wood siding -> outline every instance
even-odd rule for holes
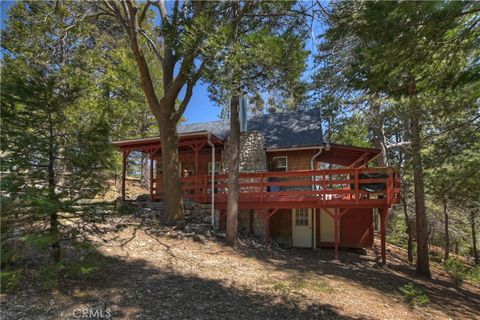
[[[318,152],[318,149],[311,150],[296,150],[292,151],[272,152],[267,152],[268,171],[274,171],[273,164],[273,157],[279,157],[286,156],[288,163],[288,167],[287,171],[306,170],[311,170],[310,165],[312,157]]]
[[[340,219],[340,247],[351,248],[372,248],[374,235],[373,224],[373,210],[370,208],[360,208],[358,209],[351,209]],[[273,239],[276,237],[280,237],[291,236],[292,232],[292,226],[291,209],[281,209],[270,219],[270,233]],[[333,247],[335,243],[331,242],[323,243],[320,240],[320,210],[316,208],[316,235],[317,247]]]

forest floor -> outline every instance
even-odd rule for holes
[[[340,251],[340,261],[333,260],[333,251],[328,249],[316,250],[265,248],[248,239],[243,239],[236,250],[225,246],[221,237],[174,230],[152,224],[136,218],[117,218],[109,220],[111,228],[99,238],[92,238],[99,261],[105,261],[98,270],[84,277],[63,277],[54,289],[47,289],[33,276],[25,278],[16,290],[1,295],[2,319],[74,319],[91,318],[134,319],[396,319],[480,319],[480,288],[467,284],[457,285],[442,270],[434,268],[432,281],[417,277],[413,267],[406,262],[405,251],[393,246],[388,246],[388,266],[379,265],[379,245],[365,252]],[[430,302],[424,306],[412,306],[399,289],[410,283],[414,284],[413,296],[425,294]]]

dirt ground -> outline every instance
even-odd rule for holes
[[[480,319],[480,289],[466,284],[458,286],[446,275],[434,268],[432,281],[416,277],[413,268],[406,263],[404,251],[389,245],[387,267],[380,266],[378,247],[366,252],[340,251],[340,261],[333,261],[333,250],[267,249],[244,239],[237,250],[224,246],[221,238],[174,231],[131,219],[114,222],[120,224],[118,229],[103,235],[103,240],[98,239],[98,251],[108,258],[108,263],[87,279],[78,280],[66,279],[54,290],[45,290],[35,281],[24,284],[13,293],[1,295],[2,319],[84,319],[88,318],[135,319],[396,319]],[[397,289],[411,282],[425,292],[431,301],[426,307],[411,307]],[[81,314],[84,310],[97,310],[93,313]]]

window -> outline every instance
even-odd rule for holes
[[[221,162],[215,162],[215,174],[217,174],[221,172]],[[208,174],[211,175],[212,171],[212,162],[209,162],[208,165]]]
[[[273,157],[273,171],[277,172],[282,171],[287,171],[288,164],[287,157],[288,156],[283,156],[281,157]]]
[[[309,226],[309,209],[296,209],[295,212],[295,225],[298,226]]]

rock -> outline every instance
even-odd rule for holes
[[[196,233],[193,237],[193,241],[198,242],[204,242],[204,239],[202,238],[203,237],[197,234]]]

